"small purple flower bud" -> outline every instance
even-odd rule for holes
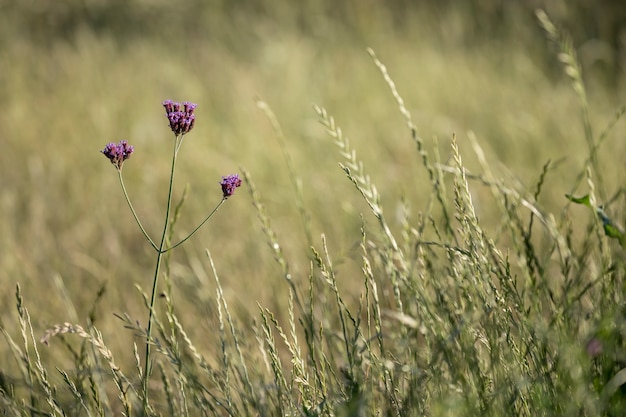
[[[134,147],[128,144],[128,141],[122,140],[117,144],[113,143],[109,143],[101,152],[115,165],[118,170],[121,170],[124,161],[128,159],[134,151]]]
[[[197,106],[197,104],[189,102],[183,102],[184,110],[188,115],[192,115],[194,111]]]
[[[174,104],[172,100],[168,99],[169,100],[165,100],[162,104],[164,106],[166,113],[167,114],[168,114],[174,111],[173,108],[173,104]]]
[[[222,188],[224,200],[234,194],[236,188],[241,186],[242,181],[237,174],[232,174],[225,177],[223,176],[220,184]]]
[[[184,102],[182,105],[178,102],[174,102],[168,99],[161,104],[164,106],[169,123],[170,128],[176,136],[183,135],[189,132],[195,126],[195,115],[193,114],[197,104],[189,102]]]
[[[597,338],[594,337],[589,340],[586,346],[586,350],[589,356],[593,357],[594,358],[602,354],[603,350],[603,345],[601,341]]]

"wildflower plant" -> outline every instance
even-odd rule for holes
[[[144,413],[148,414],[148,383],[151,372],[151,355],[152,331],[154,320],[154,312],[158,283],[163,255],[185,242],[201,228],[218,210],[228,197],[233,195],[237,187],[241,186],[242,181],[236,173],[223,177],[220,183],[222,191],[222,198],[216,206],[197,227],[184,238],[177,243],[167,246],[170,242],[168,238],[171,226],[170,219],[174,177],[178,154],[184,138],[195,126],[195,116],[194,112],[197,106],[195,103],[187,102],[182,103],[166,100],[162,104],[165,109],[170,128],[175,137],[173,149],[166,210],[164,222],[160,240],[156,243],[147,232],[136,213],[124,184],[122,172],[123,164],[134,153],[134,147],[130,145],[124,139],[117,143],[110,143],[101,151],[111,162],[116,168],[122,190],[132,214],[141,231],[156,253],[156,260],[149,306],[149,314],[146,335],[145,362],[142,377],[142,397]]]
[[[237,187],[241,186],[242,181],[237,174],[232,174],[225,177],[222,177],[222,181],[220,183],[222,188],[223,194],[223,198],[225,199],[233,195]]]
[[[117,144],[113,143],[109,143],[101,152],[114,164],[119,171],[121,171],[123,162],[129,158],[134,151],[134,147],[129,145],[127,141],[122,140]]]

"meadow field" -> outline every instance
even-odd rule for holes
[[[626,416],[625,194],[625,94],[622,57],[573,15],[574,5],[528,0],[490,12],[491,8],[438,2],[279,1],[99,2],[0,2],[0,96],[5,104],[0,115],[0,330],[0,414],[8,416],[228,416]],[[166,100],[196,103],[194,128],[176,137],[162,103]],[[135,149],[123,165],[123,183],[151,245],[129,210],[116,168],[100,151],[124,139]],[[227,197],[219,182],[235,173],[243,182]],[[185,239],[217,206],[217,210],[194,235],[170,251],[161,250]]]

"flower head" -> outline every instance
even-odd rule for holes
[[[232,174],[225,177],[223,176],[220,184],[222,188],[224,200],[234,194],[236,188],[241,186],[242,181],[237,174]]]
[[[593,357],[594,358],[602,354],[603,350],[603,345],[601,341],[597,338],[595,337],[589,340],[586,346],[586,350],[589,356]]]
[[[128,159],[134,151],[134,147],[128,144],[128,141],[122,140],[118,143],[109,143],[101,152],[115,165],[118,170],[121,170],[124,161]]]
[[[171,130],[173,131],[175,135],[183,135],[189,132],[194,127],[195,119],[194,111],[197,106],[198,105],[190,102],[178,103],[168,99],[162,103],[165,109]]]

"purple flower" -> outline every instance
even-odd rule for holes
[[[237,187],[241,186],[242,181],[237,174],[232,174],[225,177],[223,176],[220,184],[222,188],[223,194],[224,199],[225,199],[233,195]]]
[[[122,140],[117,144],[113,143],[109,143],[101,152],[115,165],[118,170],[121,170],[124,161],[128,159],[134,151],[134,147],[128,144],[128,141]]]
[[[189,132],[194,127],[195,119],[194,111],[197,106],[198,105],[190,102],[178,103],[168,99],[161,104],[164,106],[171,130],[177,135],[183,135]]]
[[[602,354],[603,350],[603,345],[601,341],[597,338],[594,337],[589,340],[586,346],[586,350],[589,356],[593,357],[594,358]]]

